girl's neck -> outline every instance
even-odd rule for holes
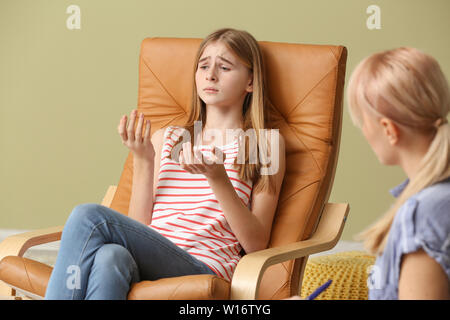
[[[221,146],[230,143],[227,139],[227,130],[235,130],[243,127],[243,118],[241,112],[226,113],[222,113],[216,109],[209,106],[206,118],[206,122],[203,128],[202,134],[203,144],[213,144],[217,146]]]
[[[227,130],[239,129],[237,128],[224,128],[220,129],[216,128],[210,128],[205,126],[202,133],[202,137],[201,144],[204,145],[212,145],[220,147],[223,146],[227,145],[234,141],[237,137],[234,137],[232,142],[230,139],[233,139],[227,135]]]
[[[227,129],[237,129],[243,127],[243,121],[242,110],[236,112],[232,112],[224,113],[214,108],[207,108],[206,122],[204,126],[204,130],[211,129],[215,129],[223,131]]]

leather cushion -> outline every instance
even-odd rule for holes
[[[157,299],[164,300],[168,299],[179,300],[201,300],[212,299],[225,300],[229,299],[230,283],[223,279],[213,275],[191,275],[172,278],[161,279],[154,281],[143,281],[133,284],[129,293],[128,299],[135,300],[148,300]],[[16,256],[7,256],[0,261],[0,277],[5,283],[32,293],[44,298],[49,279],[53,268],[43,263],[33,260]]]
[[[172,278],[165,278],[154,281],[143,281],[133,284],[128,296],[128,300],[208,300],[212,299],[219,300],[229,300],[230,284],[228,281],[213,275],[189,275]]]
[[[43,263],[33,260],[16,256],[5,256],[0,262],[0,278],[6,283],[13,286],[35,294],[44,298],[49,279],[53,268]]]

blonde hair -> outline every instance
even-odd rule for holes
[[[265,68],[262,54],[257,41],[251,34],[245,31],[228,28],[223,28],[215,31],[202,40],[196,55],[193,71],[193,82],[191,107],[189,115],[184,127],[189,133],[192,138],[194,135],[194,125],[195,121],[201,121],[203,131],[206,121],[206,105],[199,97],[196,87],[195,74],[198,67],[198,62],[206,46],[219,41],[227,46],[235,55],[249,70],[253,77],[253,92],[248,93],[244,100],[243,107],[243,131],[252,128],[256,136],[256,141],[260,142],[260,130],[268,128],[271,122],[269,118],[273,107],[267,96],[267,87],[265,78]],[[262,164],[259,162],[255,164],[249,162],[249,142],[244,138],[245,150],[245,162],[239,166],[239,174],[240,178],[246,181],[250,180],[254,182],[258,182],[253,192],[264,190],[274,190],[274,183],[273,178],[269,175],[261,175],[261,168]],[[257,150],[258,154],[261,147],[257,142]],[[178,144],[182,135],[174,145]]]
[[[409,182],[407,186],[387,212],[375,223],[359,234],[357,238],[364,241],[365,249],[374,254],[379,254],[383,251],[386,244],[390,228],[397,212],[407,199],[421,190],[450,176],[450,127],[446,118],[450,108],[450,96],[448,83],[437,61],[432,57],[414,48],[403,47],[374,54],[361,61],[354,70],[348,84],[347,92],[350,114],[354,124],[361,127],[363,119],[362,112],[367,111],[376,117],[386,117],[401,125],[422,134],[434,134],[434,138],[421,162],[418,172]]]

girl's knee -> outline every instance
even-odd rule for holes
[[[89,287],[88,299],[125,299],[130,288],[130,284],[134,282],[138,282],[140,278],[136,263],[131,254],[125,247],[112,243],[108,243],[103,245],[96,251],[92,267],[90,271],[88,283]]]
[[[95,256],[95,261],[109,266],[114,265],[130,265],[130,262],[132,262],[133,258],[129,251],[123,246],[111,243],[107,243],[109,244],[105,244],[98,249]]]
[[[89,203],[85,204],[77,205],[72,211],[66,223],[66,226],[76,224],[74,225],[79,225],[80,223],[84,223],[92,221],[99,218],[101,212],[100,207],[101,209],[101,205],[92,203]]]
[[[102,271],[99,272],[113,272],[125,277],[129,280],[135,282],[139,279],[138,270],[136,263],[133,257],[129,251],[124,247],[116,244],[108,243],[110,244],[105,244],[96,251],[94,262],[94,268]]]

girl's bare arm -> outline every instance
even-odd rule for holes
[[[139,115],[138,122],[135,130],[135,124],[137,116],[137,110],[133,110],[130,116],[130,121],[127,127],[127,117],[123,116],[119,124],[118,130],[123,142],[133,153],[133,173],[132,188],[128,216],[142,223],[147,225],[151,223],[151,217],[154,199],[154,192],[157,183],[164,130],[162,129],[156,131],[150,139],[151,125],[148,119],[144,126],[144,119],[143,115]]]

